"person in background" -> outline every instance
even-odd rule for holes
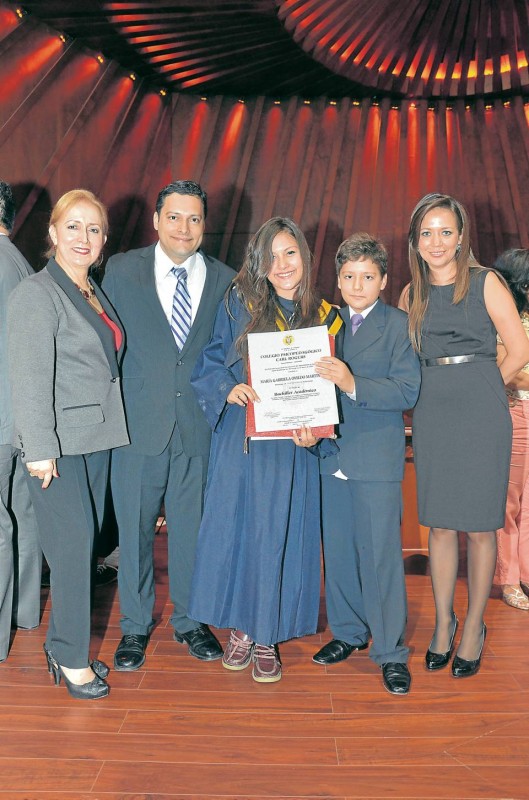
[[[8,336],[9,370],[14,418],[14,442],[26,467],[25,474],[36,516],[41,547],[50,569],[51,608],[45,648],[48,668],[59,685],[62,677],[71,696],[80,699],[98,699],[109,693],[106,664],[89,658],[90,632],[91,569],[94,539],[102,520],[108,477],[109,450],[128,443],[118,365],[125,341],[119,320],[104,294],[89,278],[90,267],[100,263],[108,229],[107,210],[94,194],[84,189],[73,189],[62,196],[51,211],[49,260],[44,270],[25,279],[12,291],[8,306]]]
[[[0,663],[7,658],[12,624],[19,628],[36,628],[40,623],[40,607],[41,551],[38,542],[36,521],[18,452],[13,445],[13,413],[9,387],[7,345],[7,305],[11,293],[22,279],[34,272],[24,257],[10,240],[15,220],[15,206],[11,185],[0,180]]]
[[[513,427],[513,437],[505,523],[497,532],[497,557],[495,582],[501,586],[503,599],[510,606],[523,610],[529,610],[529,395],[529,362],[507,384],[507,393]],[[525,331],[529,338],[529,249],[511,249],[500,255],[493,268],[504,278],[512,293]],[[500,338],[498,344],[498,360],[500,365],[505,356],[505,348]]]
[[[496,530],[504,524],[511,446],[512,426],[504,387],[529,359],[529,344],[510,293],[494,272],[480,266],[471,252],[468,216],[462,204],[448,195],[433,193],[422,198],[412,212],[409,233],[411,283],[403,289],[399,305],[409,312],[409,335],[421,361],[422,376],[421,389],[413,418],[413,444],[417,478],[419,523],[430,528],[429,541],[430,566],[436,613],[435,631],[424,660],[428,671],[445,668],[451,659],[458,622],[453,606],[458,567],[458,531],[466,532],[468,563],[468,607],[463,632],[451,669],[454,678],[470,677],[479,671],[486,634],[484,615],[496,565]],[[496,333],[500,335],[506,351],[498,369],[496,361]]]
[[[275,217],[265,222],[249,242],[243,266],[224,302],[219,307],[210,343],[203,349],[190,380],[213,433],[203,520],[200,527],[190,601],[190,615],[215,626],[232,628],[222,663],[227,670],[242,671],[253,662],[252,676],[256,682],[271,683],[280,680],[283,673],[276,643],[316,632],[320,590],[320,494],[317,456],[307,450],[317,442],[309,427],[292,431],[291,438],[275,439],[251,438],[245,453],[245,422],[247,405],[259,399],[247,380],[247,334],[287,330],[326,324],[332,334],[343,324],[335,309],[319,299],[312,286],[312,259],[304,234],[291,219]]]
[[[113,659],[116,670],[134,671],[143,665],[153,619],[155,596],[153,548],[155,527],[163,504],[167,524],[169,592],[174,608],[171,618],[175,641],[187,645],[190,655],[205,661],[222,658],[222,647],[209,629],[188,615],[188,601],[197,535],[201,517],[211,434],[188,381],[200,351],[209,340],[217,306],[236,273],[201,249],[207,211],[207,196],[201,187],[193,181],[175,181],[159,191],[152,223],[160,238],[156,244],[110,257],[102,285],[120,317],[128,340],[123,362],[123,393],[131,445],[112,453],[111,486],[119,536],[119,564],[118,577],[122,636]]]

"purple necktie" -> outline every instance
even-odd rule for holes
[[[364,317],[360,314],[355,313],[351,317],[352,335],[354,336],[360,326],[363,322],[364,321]]]

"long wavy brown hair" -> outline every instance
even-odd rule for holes
[[[303,275],[294,299],[296,305],[295,314],[290,327],[299,328],[313,325],[319,322],[318,310],[321,301],[314,288],[312,278],[313,259],[304,234],[291,219],[283,217],[273,217],[263,224],[250,240],[241,269],[234,281],[236,293],[250,315],[250,320],[242,333],[235,342],[239,353],[246,355],[248,333],[275,331],[278,312],[278,297],[268,278],[272,265],[272,247],[274,239],[279,233],[286,232],[294,238],[299,248],[303,266]]]
[[[437,208],[448,208],[455,216],[458,232],[461,238],[456,254],[456,273],[453,302],[455,304],[461,302],[469,292],[471,268],[480,267],[472,252],[470,245],[468,215],[463,205],[451,196],[432,192],[421,199],[412,212],[408,237],[411,278],[410,290],[408,295],[409,307],[409,334],[414,349],[419,351],[421,342],[421,329],[428,304],[431,282],[429,266],[419,253],[419,240],[422,223],[427,213]]]

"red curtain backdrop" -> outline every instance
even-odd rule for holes
[[[486,266],[506,247],[529,247],[529,106],[519,96],[508,101],[400,102],[345,99],[334,102],[324,98],[308,103],[298,96],[278,102],[274,97],[257,97],[241,102],[235,97],[164,96],[131,77],[117,65],[58,37],[57,33],[31,20],[20,24],[12,9],[0,4],[0,177],[13,184],[19,209],[14,240],[35,266],[41,265],[50,208],[61,193],[76,186],[86,186],[98,194],[110,208],[111,232],[106,254],[153,242],[152,214],[158,189],[174,178],[196,179],[207,189],[210,199],[206,246],[210,252],[238,268],[249,236],[271,215],[290,215],[301,225],[314,252],[319,287],[329,299],[336,299],[333,257],[340,240],[356,230],[367,230],[383,239],[390,253],[390,279],[385,299],[394,304],[408,276],[406,234],[410,212],[421,195],[433,190],[451,193],[468,205],[473,249]]]

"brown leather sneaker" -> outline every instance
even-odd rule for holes
[[[252,673],[252,677],[257,682],[276,682],[280,680],[282,676],[282,671],[278,651],[276,646],[267,646],[256,644],[254,649],[253,656],[254,663]]]
[[[239,630],[232,630],[229,641],[225,649],[222,661],[223,666],[227,669],[237,671],[245,669],[251,662],[254,645],[254,641],[246,634]]]

